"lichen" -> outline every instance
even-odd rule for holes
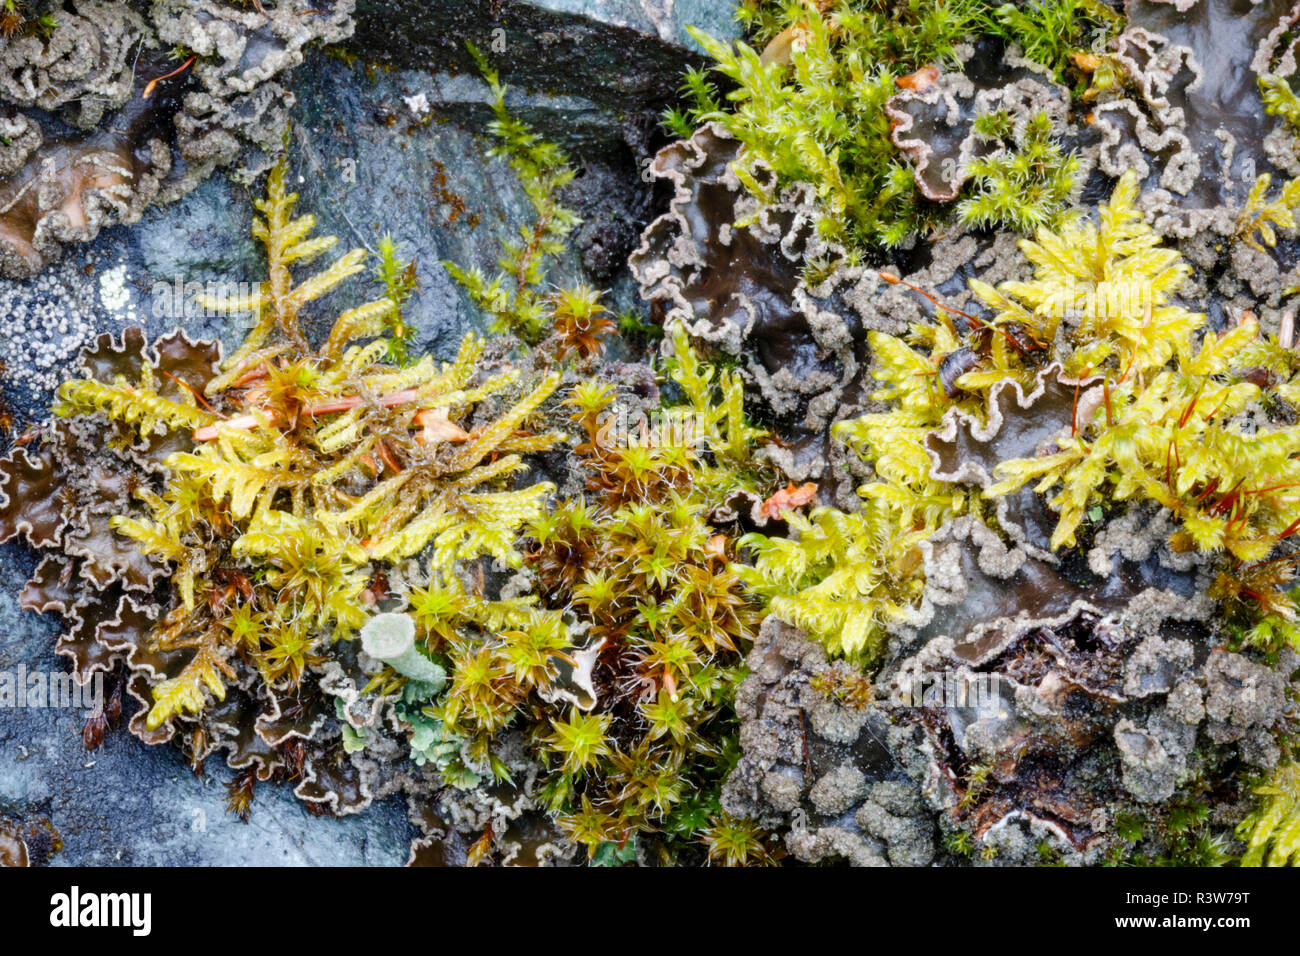
[[[358,249],[309,276],[332,239],[292,215],[280,165],[271,171],[253,233],[267,251],[268,278],[253,295],[203,301],[254,318],[246,342],[232,356],[179,334],[103,336],[61,390],[57,416],[0,462],[0,539],[21,538],[44,555],[20,601],[65,620],[57,646],[81,679],[111,678],[104,712],[87,721],[82,740],[96,747],[121,718],[150,743],[179,739],[195,764],[220,751],[236,771],[227,804],[245,820],[259,780],[281,779],[316,813],[356,814],[378,800],[404,797],[415,864],[859,865],[1294,863],[1297,855],[1294,677],[1300,659],[1300,376],[1285,264],[1294,255],[1299,162],[1290,10],[1268,0],[740,5],[746,43],[700,40],[731,87],[724,97],[710,72],[692,70],[684,87],[694,103],[668,115],[679,135],[651,164],[668,204],[628,262],[650,317],[624,317],[615,361],[604,356],[616,332],[602,292],[551,286],[551,266],[580,225],[563,196],[575,167],[554,145],[512,116],[487,59],[496,153],[512,164],[534,212],[494,276],[447,264],[500,334],[442,365],[416,352],[404,308],[416,269],[381,241],[375,300],[317,322],[322,296],[366,267]],[[329,28],[292,30],[286,12],[208,2],[126,21],[144,39],[180,46],[169,76],[153,63],[82,127],[129,113],[181,151],[201,142],[224,163],[249,143],[275,146],[257,131],[202,124],[204,104],[236,103],[261,131],[267,92],[301,55],[302,44],[345,26],[351,4],[314,12]],[[16,204],[30,264],[85,235],[105,196],[130,205],[144,179],[110,152],[67,168],[58,206]],[[74,99],[39,105],[6,120],[0,172],[47,158],[37,107],[71,120]],[[116,50],[85,83],[123,81]]]
[[[295,0],[262,8],[210,0],[183,5],[155,1],[142,16],[125,3],[78,0],[62,6],[48,33],[29,32],[7,39],[0,50],[0,98],[15,108],[0,133],[0,273],[8,277],[32,276],[58,256],[63,245],[91,240],[106,225],[136,223],[150,205],[171,202],[193,189],[217,167],[237,164],[246,179],[268,169],[287,132],[290,95],[278,81],[301,62],[308,43],[338,41],[351,34],[354,0]]]
[[[629,262],[644,299],[663,309],[663,324],[681,323],[699,346],[741,360],[748,384],[768,412],[782,422],[789,449],[767,449],[793,481],[822,477],[826,434],[832,417],[862,367],[857,330],[827,298],[835,287],[851,282],[852,274],[839,272],[844,251],[820,239],[814,226],[818,211],[810,188],[792,188],[781,201],[760,207],[747,197],[732,167],[741,145],[718,126],[704,126],[690,140],[667,147],[655,159],[650,172],[673,183],[675,194],[668,212],[650,224]],[[804,268],[813,263],[825,281]]]
[[[50,859],[62,849],[63,843],[59,832],[48,819],[13,820],[6,817],[0,817],[0,867],[40,867],[49,865]]]

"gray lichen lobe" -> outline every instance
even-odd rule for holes
[[[264,171],[283,141],[294,96],[277,81],[301,62],[307,43],[336,42],[351,34],[353,0],[294,0],[263,10],[209,0],[183,6],[159,0],[147,7],[103,0],[69,0],[48,40],[33,33],[0,46],[0,99],[19,109],[4,121],[6,144],[0,150],[0,273],[9,277],[33,276],[58,256],[63,245],[90,241],[107,225],[136,223],[151,204],[172,202],[194,188],[216,168],[237,163],[245,177]],[[179,62],[168,58],[168,48],[184,54]]]
[[[811,680],[843,665],[828,663],[824,649],[770,616],[764,623],[747,662],[750,674],[737,693],[736,708],[742,722],[740,741],[745,753],[724,786],[722,801],[727,812],[751,817],[767,827],[783,829],[788,850],[803,863],[841,857],[857,865],[924,865],[932,860],[934,827],[916,789],[890,751],[896,737],[883,710],[874,704],[859,710],[838,702],[812,687]]]

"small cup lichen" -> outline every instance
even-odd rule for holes
[[[360,635],[363,650],[372,657],[387,664],[404,677],[430,686],[430,693],[436,693],[445,682],[446,675],[444,670],[419,652],[415,646],[415,625],[409,614],[389,612],[375,615],[361,628]]]

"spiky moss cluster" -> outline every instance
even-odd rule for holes
[[[586,495],[571,497],[528,525],[528,596],[486,603],[459,589],[431,588],[411,592],[411,608],[425,646],[447,666],[448,686],[419,712],[445,738],[459,740],[471,766],[505,781],[512,736],[523,730],[543,765],[536,781],[537,800],[564,838],[585,847],[593,865],[613,865],[635,859],[736,865],[769,860],[763,831],[720,810],[718,789],[736,754],[732,693],[741,676],[740,659],[758,625],[758,606],[732,567],[740,517],[732,502],[761,503],[775,487],[775,474],[753,454],[767,436],[746,422],[741,375],[702,364],[679,328],[667,343],[665,369],[677,399],[661,405],[653,375],[634,386],[592,361],[613,326],[596,292],[582,287],[542,293],[546,264],[576,220],[554,198],[573,173],[561,153],[507,113],[497,75],[479,57],[497,106],[492,129],[535,206],[536,223],[506,248],[496,279],[449,266],[500,329],[535,343],[529,361],[569,363],[580,380],[564,403],[580,436],[572,463],[586,478]],[[508,845],[488,826],[465,855],[482,861]]]
[[[657,835],[662,854],[671,859],[702,834],[709,859],[733,863],[766,857],[758,835],[721,816],[716,791],[735,757],[735,719],[730,699],[741,676],[740,659],[758,626],[758,607],[731,566],[737,539],[711,517],[735,493],[769,490],[774,476],[753,463],[751,445],[764,436],[745,421],[739,373],[719,372],[697,361],[680,329],[674,336],[669,375],[684,397],[654,427],[629,434],[617,416],[615,389],[600,383],[578,386],[568,401],[585,441],[578,447],[588,474],[589,497],[567,502],[529,527],[535,544],[529,559],[547,602],[574,612],[598,654],[594,675],[599,701],[589,714],[550,720],[554,731],[543,740],[556,769],[542,792],[565,830],[594,851],[603,842],[623,843],[634,834]]]
[[[446,684],[401,712],[412,727],[412,757],[436,766],[444,782],[461,789],[489,783],[515,794],[554,844],[580,845],[593,865],[645,862],[744,864],[770,860],[765,832],[720,810],[718,791],[737,754],[732,694],[743,673],[739,662],[757,627],[759,611],[730,563],[736,555],[737,513],[724,505],[737,494],[759,496],[771,488],[774,475],[754,462],[750,445],[763,436],[745,422],[740,377],[703,366],[678,334],[668,372],[681,398],[660,408],[657,394],[638,401],[632,392],[600,379],[578,383],[564,402],[581,437],[575,449],[588,494],[563,501],[527,525],[526,575],[508,587],[511,596],[489,601],[453,578],[406,592],[418,644],[447,672]],[[463,852],[469,862],[514,858],[517,825],[462,815],[455,796],[443,793],[435,802],[441,814],[461,814],[476,838]],[[511,763],[521,739],[534,764]],[[439,840],[444,855],[457,838],[453,828]]]
[[[683,139],[704,121],[717,122],[746,146],[735,172],[756,196],[771,197],[766,169],[775,173],[778,187],[797,182],[814,182],[825,213],[819,225],[826,236],[853,249],[897,245],[942,220],[942,208],[927,201],[892,137],[891,117],[884,107],[898,91],[928,87],[942,67],[957,65],[970,43],[983,36],[1014,44],[1059,79],[1077,72],[1068,56],[1112,32],[1120,18],[1102,3],[1052,0],[1031,11],[974,0],[888,4],[865,0],[791,3],[753,0],[737,8],[755,46],[739,43],[732,47],[699,33],[694,34],[716,62],[715,69],[737,87],[724,97],[704,72],[689,73],[684,88],[693,106],[667,114],[668,127]],[[1018,205],[1054,212],[1057,193],[1073,179],[1068,161],[1053,143],[1020,143],[1022,169],[1007,165],[987,168],[980,193],[994,196],[1014,180],[1032,188]],[[1000,204],[977,198],[977,209],[1015,226],[1026,224],[1009,197]],[[1036,204],[1032,192],[1044,192]]]
[[[742,675],[740,660],[758,625],[758,607],[731,566],[737,535],[712,517],[730,495],[770,487],[772,475],[752,463],[749,445],[761,435],[745,422],[739,378],[701,365],[679,334],[670,374],[683,396],[654,422],[629,420],[617,387],[597,380],[576,385],[565,403],[583,437],[576,450],[588,479],[588,496],[566,501],[529,523],[527,562],[533,595],[494,602],[479,601],[453,583],[416,590],[409,595],[421,645],[446,664],[448,684],[421,712],[442,734],[469,743],[459,751],[504,781],[509,769],[501,758],[511,733],[523,729],[544,767],[536,785],[539,803],[567,839],[584,846],[594,863],[629,845],[654,861],[741,863],[768,859],[762,832],[721,812],[717,792],[735,757],[735,723],[731,696]],[[481,853],[486,859],[494,837],[485,831]],[[465,785],[465,778],[446,773],[447,782]]]
[[[5,463],[6,537],[22,531],[36,547],[61,547],[24,592],[25,605],[68,613],[76,628],[60,645],[76,661],[79,680],[120,660],[127,670],[128,689],[149,705],[131,724],[150,743],[186,734],[196,761],[217,745],[234,749],[241,767],[257,762],[263,779],[286,761],[279,749],[290,736],[312,740],[330,715],[313,711],[317,684],[332,666],[356,669],[350,639],[386,591],[384,570],[424,552],[428,580],[441,583],[461,564],[489,556],[517,566],[516,536],[522,524],[539,515],[550,484],[512,488],[525,454],[551,447],[562,436],[527,432],[526,423],[559,382],[548,376],[519,401],[467,431],[459,425],[475,407],[511,386],[518,373],[481,376],[482,339],[468,336],[455,362],[441,366],[428,355],[404,367],[386,363],[390,343],[378,337],[400,304],[387,296],[338,314],[323,345],[309,343],[305,320],[310,305],[364,268],[365,252],[352,249],[317,273],[296,278],[294,271],[335,246],[334,237],[313,237],[314,216],[292,217],[296,195],[285,193],[283,163],[272,172],[252,232],[265,249],[270,276],[252,296],[205,300],[204,306],[225,313],[251,313],[255,322],[243,345],[216,369],[217,348],[201,349],[174,335],[147,354],[137,333],[120,349],[107,342],[84,358],[87,377],[64,384],[56,411],[62,418],[36,462],[17,449]],[[306,790],[325,803],[329,788],[298,756]],[[404,679],[391,670],[374,678],[401,688]]]
[[[978,157],[969,165],[968,172],[973,181],[970,197],[959,203],[958,216],[964,225],[982,228],[1005,225],[1021,233],[1032,233],[1043,226],[1059,226],[1077,182],[1080,161],[1072,154],[1066,154],[1052,136],[1052,121],[1045,112],[1037,112],[1021,122],[1005,110],[978,116],[973,125],[977,137],[996,149],[995,153]]]
[[[1259,77],[1258,81],[1262,100],[1268,113],[1279,116],[1286,121],[1293,131],[1300,131],[1300,101],[1290,83],[1287,79],[1271,74],[1266,74]]]

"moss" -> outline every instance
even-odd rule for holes
[[[1101,0],[1031,0],[1020,4],[1004,3],[992,9],[989,24],[994,33],[1020,46],[1028,59],[1049,69],[1058,82],[1066,83],[1070,78],[1080,79],[1081,73],[1076,64],[1080,52],[1098,49],[1123,26],[1123,17]]]
[[[478,336],[447,366],[413,353],[403,312],[415,275],[390,241],[380,243],[379,298],[338,315],[320,344],[306,319],[326,293],[366,268],[359,249],[312,274],[302,267],[331,249],[273,171],[253,233],[266,248],[269,278],[253,296],[203,304],[255,316],[247,341],[217,369],[180,376],[171,343],[101,348],[60,392],[62,422],[37,459],[20,450],[4,464],[3,528],[53,552],[25,591],[28,607],[72,610],[79,674],[115,666],[149,706],[136,731],[154,741],[184,728],[197,755],[207,734],[253,729],[263,763],[303,777],[303,797],[337,809],[364,805],[375,765],[423,800],[513,799],[594,863],[779,863],[767,818],[745,819],[721,794],[741,755],[737,691],[763,615],[797,626],[841,659],[809,675],[793,657],[779,670],[790,700],[752,699],[755,722],[786,705],[799,723],[785,798],[815,787],[805,702],[819,699],[814,732],[831,710],[849,734],[880,710],[869,668],[926,669],[954,660],[1018,678],[1016,709],[1039,703],[1028,737],[989,722],[972,745],[941,710],[893,719],[881,760],[912,730],[907,773],[949,789],[908,798],[909,818],[931,799],[952,857],[987,862],[1018,851],[987,836],[1017,813],[1037,821],[1028,858],[1054,866],[1109,840],[1111,862],[1210,865],[1227,860],[1226,807],[1241,795],[1206,781],[1236,771],[1228,759],[1267,764],[1285,727],[1282,680],[1254,662],[1296,643],[1292,536],[1300,526],[1300,428],[1269,417],[1265,387],[1285,403],[1300,394],[1293,328],[1263,338],[1249,316],[1220,334],[1178,299],[1193,269],[1140,218],[1137,176],[1125,175],[1096,217],[1064,215],[1077,167],[1053,137],[1048,116],[991,111],[972,120],[986,147],[958,213],[967,224],[1032,232],[1020,246],[1033,276],[995,286],[972,278],[970,312],[936,304],[936,316],[894,336],[870,329],[855,344],[879,389],[833,429],[865,479],[854,511],[817,505],[818,485],[788,483],[757,450],[773,438],[746,415],[745,365],[705,364],[680,319],[662,331],[664,362],[627,388],[630,366],[602,367],[596,359],[615,325],[594,289],[546,289],[547,267],[578,220],[555,197],[573,174],[566,156],[508,115],[499,78],[482,62],[498,109],[493,129],[537,216],[505,250],[497,276],[452,269],[500,330],[534,346],[524,367],[571,362],[564,400],[578,478],[559,501],[549,482],[518,486],[533,454],[555,449],[562,434],[531,430],[564,376],[540,375],[516,402],[503,400],[520,373],[487,374]],[[764,200],[796,180],[816,191],[826,235],[867,248],[900,242],[937,219],[895,152],[881,105],[900,86],[927,84],[972,36],[1013,41],[1062,80],[1074,75],[1080,47],[1116,26],[1108,7],[1073,0],[993,7],[970,0],[776,4],[752,0],[740,8],[756,47],[704,43],[734,87],[726,96],[705,71],[684,79],[695,108],[669,117],[683,133],[707,118],[730,130],[744,146],[717,164]],[[1125,579],[1134,570],[1173,578],[1161,561],[1215,569],[1213,589],[1245,654],[1229,654],[1198,634],[1139,674],[1123,629],[1183,619],[1163,608],[1126,619],[1147,589]],[[1159,555],[1091,580],[1112,604],[1032,621],[1040,606],[1084,591],[1083,551],[1150,512]],[[1284,759],[1239,832],[1251,863],[1296,858],[1295,773]],[[1269,247],[1293,223],[1294,183],[1270,202],[1264,177],[1242,215],[1237,239]],[[1166,748],[1152,720],[1173,715],[1172,687],[1128,689],[1178,662],[1184,720]],[[508,846],[498,815],[483,814],[465,858],[487,863]],[[229,795],[233,811],[246,814],[260,766],[250,757]],[[931,629],[940,561],[948,559],[954,610]],[[731,203],[708,228],[733,239],[763,219],[731,224]],[[72,514],[59,482],[101,497]],[[807,275],[833,287],[840,260],[813,262]],[[285,743],[329,725],[309,758]],[[1249,678],[1268,690],[1248,707],[1232,694]],[[1043,521],[1036,544],[1010,511],[1014,506]],[[65,459],[99,437],[104,448],[73,470]],[[1110,836],[1099,822],[1125,792],[1124,802]],[[1191,752],[1209,710],[1206,734],[1223,746]],[[1212,646],[1213,664],[1193,663],[1195,641]],[[900,662],[897,637],[924,645]],[[625,316],[624,331],[650,338],[646,325]],[[965,638],[991,623],[986,646]]]
[[[775,172],[781,184],[803,181],[814,183],[824,207],[823,234],[842,243],[896,245],[932,221],[932,214],[917,193],[909,171],[890,141],[890,122],[883,107],[895,91],[895,79],[932,63],[956,63],[955,46],[967,36],[977,17],[977,3],[964,0],[956,3],[903,5],[837,4],[828,16],[811,6],[790,5],[757,20],[756,41],[766,43],[762,53],[742,42],[730,47],[696,31],[695,35],[715,62],[715,69],[738,87],[728,95],[729,108],[719,108],[720,98],[701,94],[696,81],[692,125],[715,120],[746,145],[747,153],[733,168],[755,195],[770,197],[760,165]]]
[[[452,261],[443,263],[451,275],[466,288],[471,298],[492,317],[493,331],[514,333],[533,344],[547,331],[548,314],[542,288],[547,260],[565,249],[565,239],[582,220],[559,200],[559,192],[574,179],[574,170],[564,152],[510,114],[505,105],[506,88],[483,54],[470,45],[491,90],[495,117],[488,129],[498,142],[490,154],[507,160],[516,173],[536,216],[532,226],[505,245],[497,274],[490,279],[477,266],[467,270]]]
[[[1263,252],[1263,246],[1274,247],[1277,240],[1276,229],[1292,229],[1296,226],[1294,214],[1296,208],[1300,203],[1300,179],[1293,179],[1282,186],[1277,197],[1271,200],[1267,199],[1272,177],[1268,174],[1263,174],[1256,181],[1248,195],[1246,203],[1239,216],[1234,235],[1258,251]]]
[[[622,843],[635,833],[655,836],[664,853],[674,858],[693,845],[724,861],[762,856],[740,831],[708,822],[718,806],[716,792],[734,757],[735,719],[730,700],[741,675],[739,660],[757,625],[757,606],[728,562],[735,554],[736,536],[711,525],[709,516],[736,490],[764,488],[772,479],[750,460],[755,431],[744,421],[739,375],[718,372],[700,363],[677,334],[672,374],[686,401],[668,410],[663,429],[641,435],[623,432],[611,417],[614,391],[598,383],[578,387],[568,401],[585,439],[578,447],[589,475],[590,501],[568,501],[529,528],[536,545],[531,557],[543,591],[556,606],[569,606],[600,650],[596,671],[598,720],[555,719],[543,745],[554,753],[553,770],[543,792],[563,827],[593,853],[603,841]]]
[[[1260,785],[1256,792],[1260,800],[1259,808],[1241,823],[1237,833],[1247,842],[1248,848],[1241,865],[1254,866],[1265,864],[1272,866],[1300,864],[1300,766],[1289,760],[1279,767],[1270,778]]]
[[[1136,211],[1136,176],[1128,174],[1101,212],[1099,228],[1068,226],[1056,233],[1045,230],[1021,246],[1036,266],[1031,282],[1004,283],[997,289],[973,282],[977,296],[998,311],[997,324],[1020,324],[1039,344],[1055,341],[1064,317],[1079,317],[1068,334],[1075,347],[1064,363],[1071,374],[1099,376],[1089,389],[1094,398],[1052,455],[1002,462],[997,469],[1000,481],[985,492],[990,496],[1006,495],[1033,481],[1039,493],[1060,485],[1051,503],[1060,515],[1051,546],[1069,545],[1088,508],[1114,499],[1146,498],[1170,509],[1182,524],[1174,547],[1212,552],[1227,551],[1241,563],[1267,560],[1300,517],[1300,498],[1294,494],[1294,455],[1300,448],[1300,430],[1291,425],[1260,430],[1238,418],[1260,397],[1260,388],[1231,374],[1259,333],[1249,318],[1220,336],[1209,332],[1196,342],[1206,319],[1171,302],[1189,272],[1174,249],[1164,249]]]
[[[403,314],[403,306],[418,290],[418,283],[415,260],[400,260],[393,237],[385,235],[378,244],[379,263],[375,271],[376,278],[385,287],[388,298],[394,305],[387,315],[389,351],[388,358],[399,365],[409,365],[411,361],[409,351],[412,332]]]
[[[37,35],[47,39],[58,26],[57,15],[49,9],[49,3],[36,0],[3,0],[0,4],[0,35],[7,39],[19,35]]]
[[[284,191],[284,164],[273,170],[252,231],[266,251],[270,277],[249,297],[204,300],[205,307],[227,313],[252,312],[253,329],[217,375],[188,380],[140,351],[103,363],[103,372],[61,386],[59,416],[106,429],[120,445],[171,445],[155,481],[123,481],[135,494],[119,502],[102,541],[123,550],[123,571],[92,550],[86,556],[104,566],[96,582],[101,589],[140,564],[151,581],[163,567],[169,585],[164,608],[147,641],[167,663],[131,659],[150,688],[152,703],[143,731],[170,734],[180,720],[199,716],[233,687],[248,688],[252,672],[271,695],[291,695],[365,623],[378,570],[431,548],[430,574],[446,575],[456,563],[487,554],[516,565],[515,531],[539,510],[551,486],[509,487],[527,453],[551,447],[560,436],[527,432],[527,420],[556,387],[558,376],[542,379],[525,399],[471,432],[457,425],[476,404],[512,385],[516,372],[474,383],[484,343],[467,337],[455,362],[441,367],[427,356],[404,367],[385,363],[391,343],[379,337],[400,307],[392,293],[339,314],[323,344],[310,344],[304,322],[306,308],[363,268],[366,253],[353,249],[313,275],[294,274],[336,244],[333,237],[312,237],[314,217],[290,214],[297,197]],[[34,507],[15,498],[12,480],[10,507]]]
[[[979,157],[972,162],[968,171],[972,179],[971,195],[959,203],[958,214],[963,224],[984,228],[1003,225],[1022,233],[1031,233],[1039,228],[1059,226],[1077,184],[1078,159],[1064,151],[1051,137],[1051,120],[1042,112],[1033,115],[1017,130],[1008,115],[988,114],[976,120],[976,132],[997,149],[994,154]]]

